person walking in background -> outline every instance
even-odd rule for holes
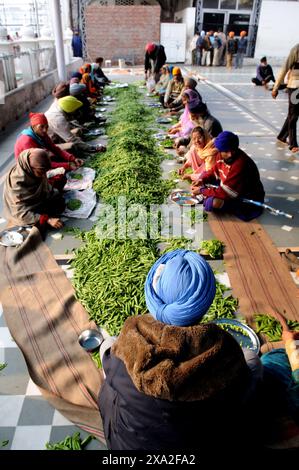
[[[235,33],[232,31],[228,33],[227,48],[227,52],[226,56],[227,60],[227,65],[226,63],[227,68],[231,69],[233,64],[233,58],[236,53],[237,53],[238,47],[238,41],[235,37]]]
[[[246,31],[241,31],[240,34],[240,39],[238,40],[237,47],[236,59],[235,68],[242,68],[243,66],[244,55],[245,55],[247,50],[248,40],[246,37],[247,33]]]
[[[145,48],[146,53],[145,54],[145,63],[144,61],[145,69],[145,82],[148,79],[150,74],[153,74],[156,84],[159,80],[162,66],[165,64],[167,59],[163,45],[152,43],[148,43]]]
[[[264,57],[262,57],[256,71],[256,77],[252,78],[252,82],[257,86],[264,86],[267,90],[268,88],[268,83],[271,81],[275,82],[275,78],[274,76],[272,66],[267,63],[267,59],[264,55]]]
[[[72,43],[71,43],[73,51],[73,56],[76,57],[83,57],[82,45],[82,41],[81,39],[79,30],[75,30],[73,34]]]
[[[299,114],[299,47],[299,43],[292,48],[286,61],[279,74],[272,91],[272,96],[275,100],[277,98],[279,87],[284,83],[285,77],[287,81],[287,88],[289,96],[289,102],[288,115],[279,134],[278,133],[277,139],[286,144],[288,138],[289,147],[292,152],[295,153],[299,151],[297,140],[297,122]]]

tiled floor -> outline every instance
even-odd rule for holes
[[[211,111],[222,122],[224,129],[231,130],[239,134],[241,146],[258,164],[266,191],[268,203],[293,214],[294,220],[274,216],[266,212],[259,219],[277,246],[299,246],[299,155],[293,156],[287,148],[276,142],[276,135],[285,118],[287,110],[287,99],[283,92],[275,102],[266,90],[252,86],[249,79],[254,75],[255,67],[249,67],[229,73],[226,69],[198,68],[186,67],[184,72],[191,71],[208,79],[199,83],[199,90]],[[0,450],[17,449],[44,449],[47,441],[58,442],[79,429],[68,421],[47,403],[29,377],[23,356],[11,337],[0,308],[0,363],[7,363],[7,367],[0,372]],[[12,151],[16,136],[24,125],[23,121],[0,137],[1,150],[9,163],[0,169],[0,193],[2,194],[3,183],[6,172],[13,163]],[[50,233],[46,242],[54,254],[63,254],[67,250],[77,246],[81,243],[68,233],[60,240],[53,239]],[[220,271],[219,280],[229,286],[229,281],[221,262],[212,262],[212,267]],[[93,220],[84,221],[72,220],[66,224],[86,229],[91,227]],[[119,79],[123,81],[140,80],[140,76],[126,75]],[[59,261],[69,278],[73,275],[65,261]],[[105,446],[93,440],[89,448],[101,449]],[[38,111],[44,111],[50,102],[46,100],[37,107]],[[206,223],[203,237],[211,239],[212,235]],[[177,167],[167,160],[165,166],[165,172]],[[0,228],[5,226],[5,220],[1,217],[2,207],[0,201]],[[5,447],[1,447],[2,441],[9,441]],[[82,437],[87,434],[80,430]]]

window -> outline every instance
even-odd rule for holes
[[[219,0],[203,0],[203,8],[216,9],[218,9],[218,6]]]
[[[238,9],[241,10],[241,9],[248,10],[253,10],[254,0],[238,0]]]
[[[236,9],[237,5],[237,0],[221,0],[220,7],[222,9]]]

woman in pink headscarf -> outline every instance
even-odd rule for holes
[[[183,175],[183,179],[188,179],[193,182],[198,180],[202,172],[209,171],[213,167],[216,161],[216,157],[219,153],[217,149],[215,148],[213,140],[206,130],[199,126],[193,129],[191,135],[191,147],[186,156],[186,161],[182,167],[178,171],[179,175]],[[187,168],[192,168],[192,173],[184,175],[184,173]]]
[[[189,103],[196,105],[200,102],[200,96],[197,91],[190,89],[186,89],[182,94],[182,101],[185,107],[184,111],[179,121],[175,126],[171,127],[168,133],[173,136],[177,138],[184,138],[189,137],[190,134],[195,125],[191,120],[189,111],[187,105]]]

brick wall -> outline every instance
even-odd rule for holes
[[[135,60],[135,64],[142,64],[144,61],[144,48],[146,43],[151,42],[159,42],[160,38],[160,6],[102,6],[93,4],[86,7],[85,15],[86,23],[87,53],[88,60],[94,60],[97,56],[101,56],[105,59],[112,59],[115,65],[118,58],[131,57],[133,53]]]

